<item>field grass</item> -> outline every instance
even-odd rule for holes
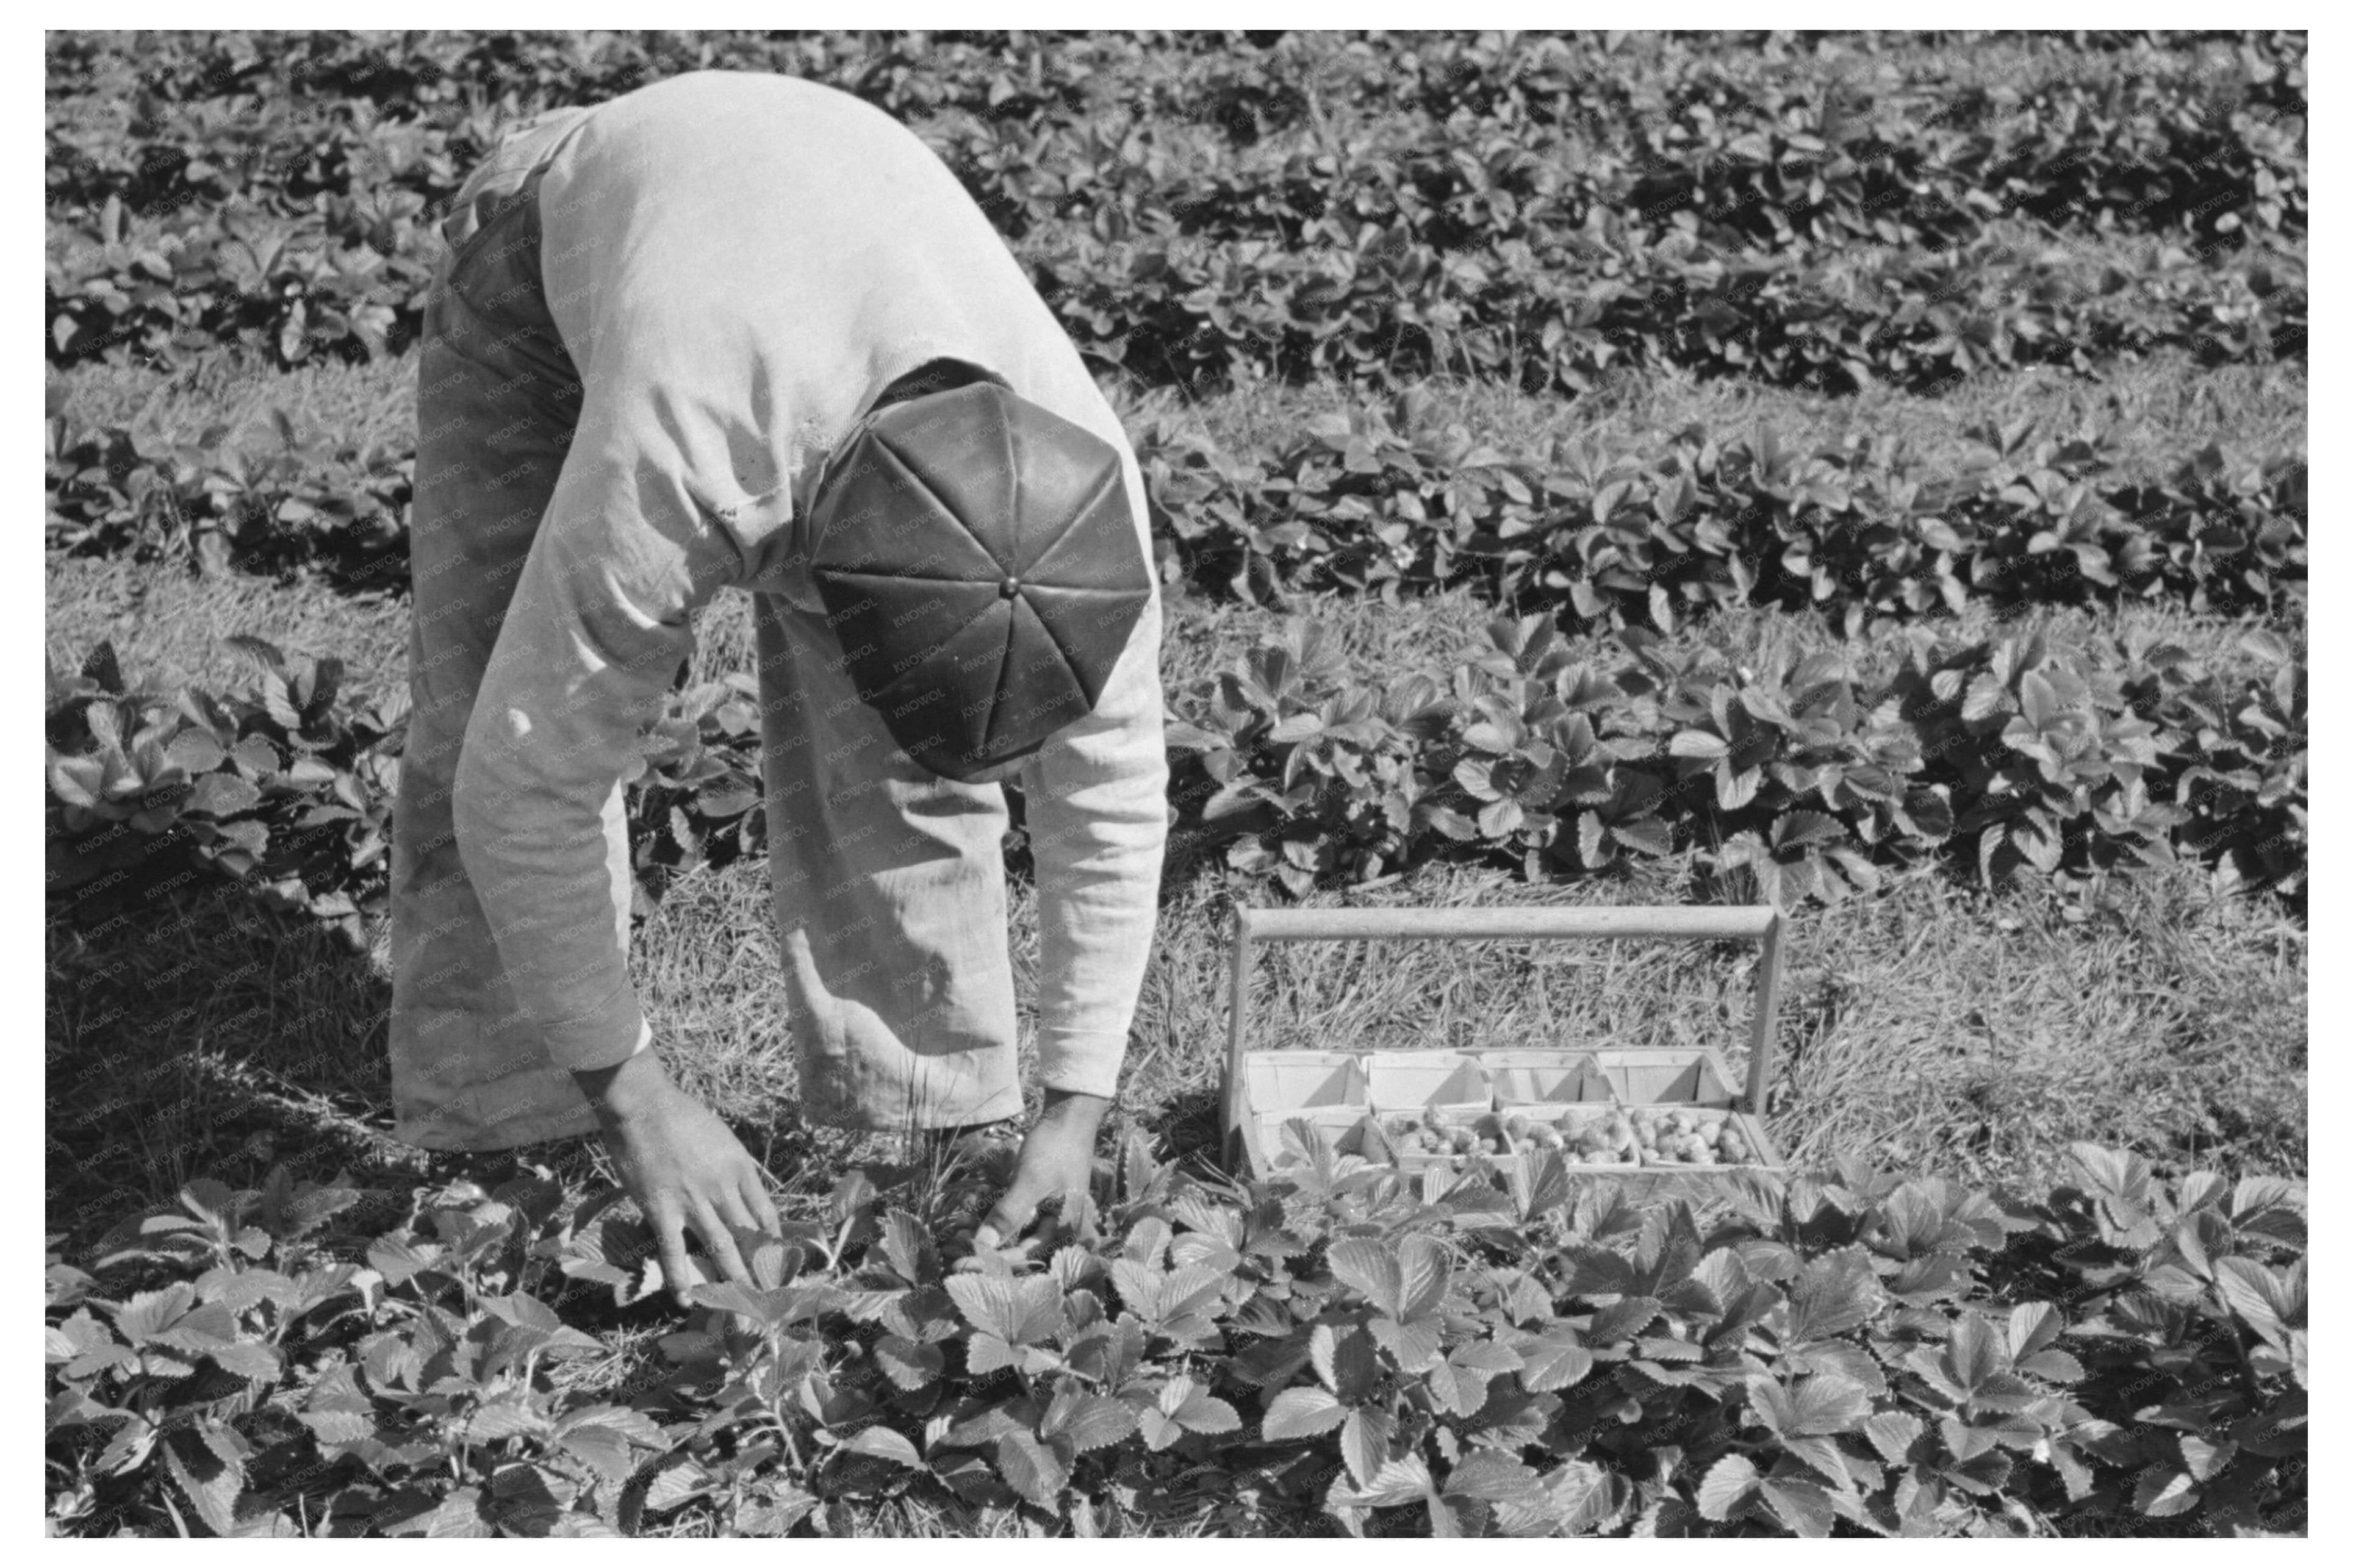
[[[1776,1135],[1800,1162],[1852,1154],[1893,1166],[2029,1184],[2053,1173],[2068,1139],[2126,1142],[2170,1165],[2301,1173],[2305,1167],[2307,932],[2270,904],[2221,895],[2189,869],[2114,882],[2090,916],[2030,889],[1995,899],[1933,868],[1898,879],[1881,896],[1797,918],[1773,1112]],[[462,1163],[389,1140],[385,941],[363,956],[225,890],[204,890],[172,915],[84,939],[58,923],[47,934],[52,1229],[83,1239],[199,1173],[250,1184],[276,1162],[390,1184]],[[1605,945],[1400,943],[1278,948],[1262,962],[1256,1010],[1270,1047],[1348,1037],[1384,1045],[1576,1039],[1706,1040],[1741,1050],[1753,963],[1736,950]],[[2115,418],[2153,468],[2210,438],[2252,453],[2302,449],[2305,391],[2300,366],[2204,373],[2154,363],[2094,384],[2043,373],[1987,377],[1939,400],[1889,395],[1839,400],[1729,385],[1630,380],[1574,405],[1470,386],[1435,387],[1441,406],[1500,447],[1577,433],[1635,448],[1694,418],[1729,432],[1768,418],[1799,439],[1827,439],[1855,421],[1944,440],[1973,419],[2025,417],[2061,434],[2085,415]],[[763,866],[689,874],[638,932],[634,969],[678,1078],[713,1104],[765,1161],[787,1206],[814,1205],[849,1162],[897,1158],[894,1142],[802,1128]],[[370,698],[406,683],[406,600],[239,575],[198,578],[174,563],[49,558],[47,643],[63,659],[111,637],[134,681],[236,685],[249,672],[223,637],[240,630],[349,661],[351,687]],[[1171,879],[1133,1039],[1119,1119],[1204,1156],[1214,1142],[1230,894],[1210,875]],[[268,441],[273,406],[326,426],[343,439],[396,438],[413,414],[413,361],[258,378],[209,366],[182,379],[90,368],[71,381],[77,410],[94,419],[144,416],[175,435],[226,420],[237,441]],[[1479,645],[1489,608],[1461,589],[1398,604],[1320,597],[1283,610],[1187,597],[1172,602],[1162,674],[1171,694],[1186,692],[1296,614],[1331,625],[1354,670],[1372,679],[1447,664]],[[1629,878],[1534,889],[1451,866],[1371,893],[1318,895],[1317,902],[1680,902],[1694,894],[1688,867],[1670,861]],[[1893,630],[1850,642],[1813,617],[1741,610],[1681,631],[1749,663],[1841,645],[1869,679],[1893,669],[1904,645]],[[2228,671],[2245,664],[2234,623],[2164,606],[2031,613],[2067,639],[2158,627]],[[1347,402],[1343,388],[1237,392],[1175,410],[1213,438],[1245,437]],[[752,668],[748,599],[729,593],[702,615],[696,678]],[[1037,946],[1031,891],[1015,887],[1009,942],[1021,995],[1034,994]],[[531,1151],[576,1176],[611,1178],[599,1148]],[[1121,397],[1128,416],[1167,399]],[[1974,610],[1954,630],[1989,629]]]

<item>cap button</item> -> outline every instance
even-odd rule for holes
[[[1007,599],[1016,596],[1020,585],[1018,578],[1011,576],[1006,576],[999,584],[1000,596]]]

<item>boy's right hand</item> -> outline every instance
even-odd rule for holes
[[[780,1218],[763,1184],[761,1169],[729,1129],[707,1106],[674,1085],[649,1047],[617,1066],[575,1075],[593,1102],[624,1186],[653,1229],[665,1281],[679,1306],[689,1305],[687,1291],[701,1279],[687,1257],[684,1228],[691,1224],[728,1279],[749,1285],[756,1283],[734,1243],[734,1230],[780,1235]]]

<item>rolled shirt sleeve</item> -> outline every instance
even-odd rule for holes
[[[458,852],[494,937],[518,1009],[539,1028],[552,1059],[571,1071],[613,1066],[649,1045],[650,1034],[626,966],[627,909],[618,909],[608,848],[619,826],[620,790],[642,732],[659,718],[670,682],[694,646],[690,614],[741,572],[743,558],[681,482],[663,477],[660,465],[598,451],[593,395],[502,625],[466,731],[451,797]]]
[[[1114,1094],[1149,954],[1167,830],[1167,770],[1159,667],[1161,607],[1155,592],[1092,711],[1050,738],[1020,772],[1034,865],[1040,936],[1038,1042],[1041,1088],[1111,1098]]]

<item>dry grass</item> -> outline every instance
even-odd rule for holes
[[[290,652],[342,658],[346,663],[345,690],[365,702],[406,687],[409,609],[406,595],[344,595],[312,581],[283,584],[241,574],[206,578],[168,565],[133,563],[121,557],[52,557],[47,562],[45,648],[62,666],[76,667],[100,640],[112,640],[121,657],[126,679],[168,692],[190,683],[216,690],[248,686],[254,680],[254,661],[225,640],[237,633],[260,637]]]
[[[390,360],[353,364],[332,359],[280,372],[225,350],[206,355],[183,371],[168,373],[136,365],[79,365],[67,377],[69,416],[79,422],[100,425],[146,423],[176,440],[195,441],[210,427],[226,426],[222,446],[248,452],[278,446],[271,411],[284,412],[298,426],[331,429],[338,440],[359,447],[379,441],[410,445],[415,441],[417,363],[413,352]]]

